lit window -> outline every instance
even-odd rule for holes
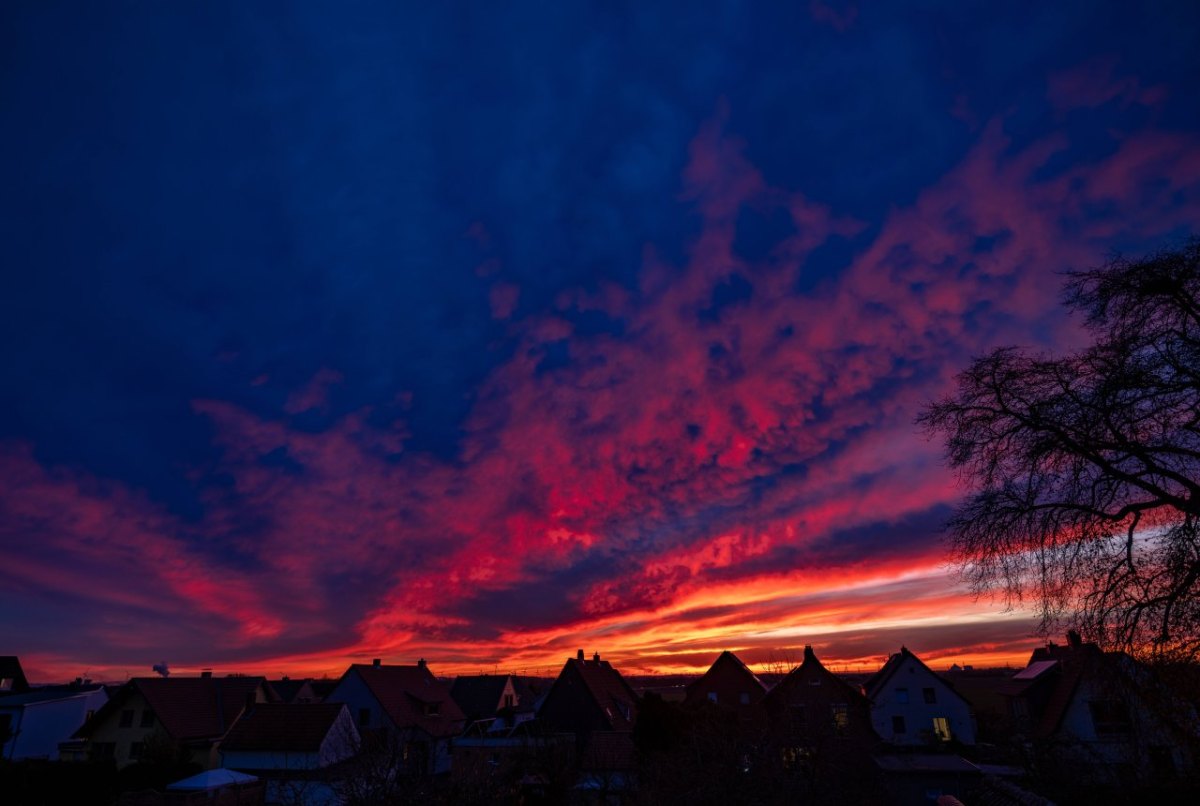
[[[933,728],[936,738],[941,741],[949,741],[952,737],[948,718],[944,717],[937,717],[933,719]]]
[[[895,691],[895,699],[898,704],[908,704],[909,700],[909,693],[907,688],[897,688]]]
[[[13,678],[0,678],[0,691],[6,691],[11,690],[13,686],[14,680]]]
[[[832,712],[833,726],[836,732],[840,733],[844,732],[848,727],[848,705],[845,703],[832,703],[831,708]]]

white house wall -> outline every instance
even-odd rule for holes
[[[975,724],[969,705],[940,678],[914,659],[907,657],[875,695],[871,710],[872,724],[878,734],[887,742],[897,745],[923,745],[937,740],[933,735],[935,717],[948,718],[952,739],[971,746],[975,743]],[[893,719],[896,715],[904,718],[906,730],[902,735],[893,732]],[[934,688],[936,702],[932,704],[924,703],[923,688]],[[908,704],[898,702],[897,689],[908,689]]]
[[[98,710],[108,699],[103,688],[89,692],[82,692],[61,698],[5,707],[0,699],[0,711],[11,714],[11,729],[15,735],[4,747],[4,757],[13,760],[34,758],[56,760],[58,756],[58,743],[66,741],[82,726],[89,711]]]

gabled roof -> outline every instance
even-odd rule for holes
[[[129,697],[136,693],[144,697],[154,712],[157,721],[172,738],[179,740],[217,738],[223,735],[245,707],[248,696],[252,695],[266,682],[264,677],[206,677],[192,678],[176,677],[133,678],[114,695],[75,735],[79,737],[90,736],[92,729],[122,709]]]
[[[416,727],[435,737],[451,736],[459,732],[466,717],[450,694],[449,689],[434,677],[427,667],[423,663],[415,665],[392,665],[352,664],[342,677],[357,674],[397,728]]]
[[[791,688],[800,685],[800,681],[818,679],[829,682],[848,696],[850,700],[860,702],[865,706],[868,701],[861,691],[825,668],[818,659],[810,646],[805,646],[804,659],[801,665],[793,669],[766,694],[764,702],[776,700]]]
[[[269,688],[274,691],[280,702],[289,703],[293,702],[297,696],[301,691],[310,681],[306,679],[298,679],[282,678],[284,679],[268,681]]]
[[[867,697],[874,700],[877,694],[881,691],[892,677],[907,661],[912,660],[922,668],[930,675],[941,682],[957,697],[965,703],[968,702],[957,691],[949,680],[931,670],[920,658],[902,646],[899,652],[892,654],[882,668],[866,680],[863,684],[863,690]]]
[[[11,687],[5,691],[0,691],[0,696],[7,694],[16,694],[23,693],[29,690],[29,685],[19,661],[18,656],[0,656],[0,679],[12,679]]]
[[[752,686],[756,687],[762,693],[766,693],[767,687],[749,668],[746,664],[731,651],[726,650],[722,652],[702,677],[688,685],[687,690],[689,697],[694,690],[699,690],[705,686],[711,677],[719,673],[724,669],[728,669],[741,676]]]
[[[611,730],[616,731],[631,731],[635,722],[638,705],[638,696],[620,674],[608,661],[601,660],[597,656],[590,660],[569,658],[554,685],[558,685],[565,675],[574,673],[581,679],[588,694],[606,716]]]
[[[501,697],[509,680],[508,675],[472,675],[456,677],[449,693],[470,721],[494,717],[500,705]]]
[[[317,752],[347,706],[340,703],[269,703],[257,705],[242,714],[230,728],[220,746],[221,751]],[[354,731],[353,723],[348,721],[349,730]]]
[[[518,711],[534,711],[545,696],[553,683],[553,679],[514,675],[512,677],[514,688],[518,698]]]
[[[1071,636],[1073,643],[1066,646],[1060,646],[1052,643],[1034,650],[1025,672],[1040,667],[1041,673],[1056,667],[1062,670],[1046,703],[1036,729],[1038,735],[1048,737],[1056,732],[1069,707],[1080,682],[1085,676],[1099,672],[1108,657],[1096,644],[1079,641],[1076,636]]]

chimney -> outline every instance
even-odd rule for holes
[[[580,648],[577,653],[577,660],[582,662],[584,659],[584,651]]]
[[[427,667],[426,661],[423,657],[417,661],[417,665],[418,667],[423,669]]]
[[[804,662],[807,663],[811,661],[816,662],[816,657],[811,645],[806,645],[804,649]]]
[[[593,662],[598,664],[600,661],[600,656],[598,652],[595,652],[593,656]]]
[[[200,677],[203,679],[208,679],[212,678],[212,669],[210,668],[208,669],[202,669]]]
[[[1075,630],[1073,629],[1068,631],[1067,636],[1068,644],[1070,648],[1076,650],[1080,648],[1082,644],[1081,635]]]
[[[381,659],[377,658],[376,658],[372,660],[372,666],[376,668],[380,667],[381,665]]]

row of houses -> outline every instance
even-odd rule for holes
[[[247,676],[137,677],[111,691],[79,679],[70,686],[30,689],[14,658],[1,658],[0,729],[6,758],[110,759],[118,768],[167,757],[186,757],[205,770],[230,770],[268,780],[267,801],[280,800],[280,787],[306,786],[317,802],[339,802],[348,786],[387,786],[470,775],[496,778],[507,770],[506,785],[536,790],[559,785],[586,792],[622,793],[636,786],[638,725],[662,716],[608,661],[578,652],[552,681],[506,675],[461,676],[449,683],[437,678],[422,659],[413,665],[354,664],[336,681],[278,680]],[[976,707],[946,675],[937,674],[904,646],[875,673],[858,682],[833,673],[806,646],[802,662],[770,687],[732,652],[722,652],[708,670],[684,690],[680,707],[691,714],[717,714],[744,771],[754,764],[813,770],[818,759],[851,759],[926,792],[953,789],[952,783],[1005,772],[1005,767],[979,763]],[[1156,685],[1147,671],[1124,654],[1103,652],[1072,633],[1065,644],[1036,649],[1027,666],[994,688],[1005,709],[1005,729],[1097,781],[1124,783],[1149,776],[1168,777],[1190,773],[1198,730],[1195,705]]]

